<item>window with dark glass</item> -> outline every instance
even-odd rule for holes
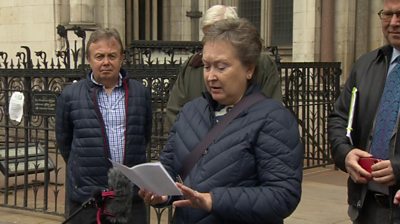
[[[150,22],[148,21],[146,21],[146,0],[139,0],[139,35],[139,39],[141,40],[145,40],[146,38],[146,23]]]
[[[261,21],[260,16],[261,0],[240,0],[239,2],[238,9],[238,13],[239,17],[248,19],[258,30],[259,32],[260,30]]]
[[[272,0],[271,21],[271,45],[284,46],[292,46],[293,30],[293,0]]]

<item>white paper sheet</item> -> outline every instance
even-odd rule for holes
[[[14,120],[18,122],[21,122],[23,114],[24,96],[25,95],[21,92],[14,92],[11,97],[10,99],[9,108],[9,115],[11,120]]]
[[[165,169],[160,162],[145,163],[141,164],[135,166],[130,168],[124,165],[110,160],[115,168],[119,170],[129,179],[136,185],[140,188],[142,188],[161,196],[166,195],[182,195],[181,191],[177,187],[175,183],[168,173]]]

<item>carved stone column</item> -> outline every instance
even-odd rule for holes
[[[191,11],[187,11],[185,15],[191,19],[191,40],[194,41],[198,41],[199,39],[199,18],[202,17],[202,12],[199,11],[199,4],[198,0],[192,0],[191,3]]]
[[[320,53],[321,51],[321,56],[320,60],[323,62],[333,62],[334,60],[334,18],[335,4],[334,0],[322,0],[321,3],[322,12],[321,15],[321,46]]]
[[[73,25],[94,25],[95,23],[95,10],[94,3],[95,5],[95,0],[70,0],[70,24]]]

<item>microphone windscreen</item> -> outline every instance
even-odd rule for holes
[[[122,172],[115,168],[111,168],[108,172],[108,185],[110,190],[114,191],[115,197],[111,200],[107,200],[106,204],[106,208],[107,212],[111,213],[113,215],[106,218],[112,223],[127,223],[129,215],[131,211],[133,198],[133,184]]]

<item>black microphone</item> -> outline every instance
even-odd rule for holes
[[[90,206],[90,207],[95,205],[98,207],[102,207],[103,201],[102,190],[98,188],[97,188],[93,190],[91,194],[91,197],[85,201],[81,204],[80,208],[77,209],[65,219],[62,223],[62,224],[66,224],[71,220],[79,213],[84,209]]]
[[[111,196],[109,200],[107,197],[103,198],[105,213],[109,215],[105,216],[107,220],[112,223],[127,223],[131,211],[133,200],[133,184],[122,172],[115,168],[111,168],[108,172],[108,184],[109,190],[113,192],[113,196]]]
[[[103,203],[102,192],[104,191],[99,188],[97,188],[92,191],[91,196],[88,200],[89,201],[94,201],[98,207],[100,205]]]

